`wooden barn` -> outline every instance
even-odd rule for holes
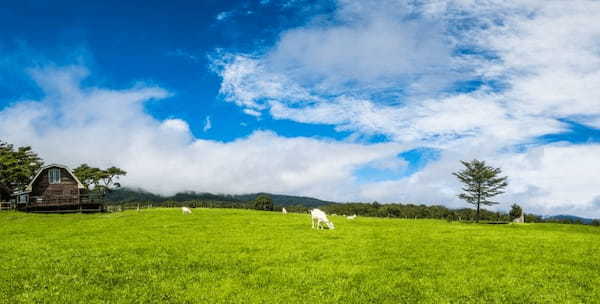
[[[90,195],[87,191],[84,186],[67,166],[56,164],[51,164],[40,169],[35,176],[27,186],[24,191],[18,192],[13,195],[13,199],[16,209],[33,212],[56,212],[83,211],[87,212],[94,211],[103,211],[104,207],[101,199]]]

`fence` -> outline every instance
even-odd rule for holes
[[[220,203],[213,201],[191,201],[177,202],[171,201],[169,202],[156,202],[124,203],[106,204],[104,209],[108,212],[120,212],[130,210],[135,210],[139,211],[144,209],[159,208],[179,208],[183,207],[194,208],[226,208],[247,209],[251,209],[248,204],[239,203],[235,204]]]
[[[14,209],[14,205],[12,203],[8,202],[0,202],[0,211],[7,210],[12,210]]]
[[[159,208],[173,208],[188,207],[190,208],[209,207],[208,204],[203,204],[200,202],[194,202],[178,203],[174,202],[164,203],[158,203],[147,202],[143,203],[131,203],[111,204],[107,204],[105,210],[108,212],[120,212],[130,210],[134,210],[139,211],[144,209]]]

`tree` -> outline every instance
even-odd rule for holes
[[[254,208],[258,210],[262,210],[271,211],[273,210],[273,205],[271,197],[267,196],[268,195],[261,194],[255,199]]]
[[[520,217],[522,213],[523,212],[521,207],[519,205],[515,204],[513,204],[509,213],[510,216],[513,220]]]
[[[16,148],[12,145],[5,142],[0,141],[0,200],[8,199],[12,192],[23,190],[41,167],[43,163],[42,159],[28,146],[20,147]]]
[[[103,184],[104,185],[102,185],[105,189],[110,191],[111,187],[120,187],[120,183],[116,182],[121,176],[126,176],[127,172],[114,166],[102,171],[100,178],[102,180]]]
[[[485,162],[475,159],[469,162],[463,161],[460,162],[465,166],[466,169],[452,173],[465,185],[462,189],[465,192],[457,196],[468,203],[476,206],[476,222],[479,222],[481,205],[490,206],[499,203],[488,200],[497,195],[504,193],[503,189],[508,185],[507,181],[507,177],[500,177],[501,169],[487,166]]]
[[[127,175],[127,172],[119,168],[113,166],[105,170],[102,170],[98,168],[92,167],[86,164],[83,164],[73,170],[73,172],[78,178],[82,183],[87,190],[90,190],[90,188],[94,191],[99,192],[103,194],[108,191],[110,191],[114,187],[120,187],[120,184],[115,181],[121,176]]]
[[[94,186],[94,189],[99,183],[101,178],[102,172],[99,168],[91,167],[86,164],[82,164],[73,170],[73,172],[81,182],[87,190],[90,190],[90,186]]]

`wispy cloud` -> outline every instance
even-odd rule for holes
[[[250,109],[246,108],[248,109],[243,109],[243,111],[245,114],[257,117],[260,117],[261,116],[261,112],[251,109]]]
[[[203,128],[203,132],[206,132],[212,128],[212,126],[210,116],[206,116]]]
[[[232,16],[232,12],[228,11],[224,11],[220,13],[215,17],[216,20],[221,21],[225,20],[231,17]]]

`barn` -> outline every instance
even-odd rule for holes
[[[51,164],[41,168],[24,190],[13,194],[13,199],[16,209],[33,212],[58,212],[81,211],[103,211],[102,199],[90,195],[82,183],[67,166],[56,164]]]

